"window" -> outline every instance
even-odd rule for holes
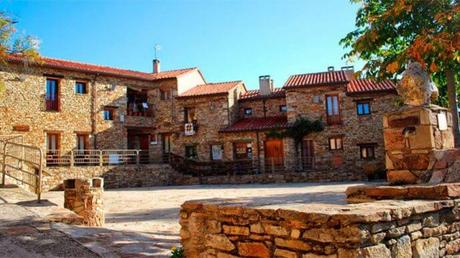
[[[222,160],[223,158],[223,145],[221,144],[217,144],[215,145],[211,145],[211,160]]]
[[[317,103],[315,104],[321,103],[321,96],[319,95],[314,95],[313,98],[313,103]]]
[[[87,92],[87,83],[85,82],[76,82],[75,85],[75,93],[78,94],[86,94]]]
[[[169,90],[164,90],[160,89],[160,99],[163,100],[169,100],[171,96],[171,94]]]
[[[357,114],[360,115],[369,115],[371,113],[370,106],[370,101],[358,101],[357,104]]]
[[[46,83],[46,96],[45,94],[46,110],[49,111],[59,111],[59,82],[57,79],[53,79],[47,78]]]
[[[77,134],[76,141],[77,139],[77,150],[79,151],[83,151],[89,149],[89,135],[87,134]]]
[[[332,150],[341,150],[343,149],[343,145],[342,136],[337,136],[329,138],[329,149]]]
[[[280,105],[279,107],[279,111],[285,113],[283,112],[287,112],[287,106],[285,105]]]
[[[109,120],[113,120],[114,118],[114,109],[109,107],[105,107],[103,113],[103,119],[109,121]]]
[[[375,159],[375,144],[363,144],[365,145],[360,145],[360,153],[361,159],[365,159],[370,160]]]
[[[341,123],[340,119],[339,100],[338,95],[326,95],[326,107],[327,121],[329,125],[335,124],[339,124]]]
[[[46,144],[48,153],[49,152],[56,152],[59,150],[60,146],[60,134],[58,133],[47,133]]]
[[[184,123],[192,123],[196,124],[197,123],[197,119],[196,115],[195,110],[194,108],[184,108]]]
[[[244,115],[247,116],[252,116],[252,108],[245,108],[244,111]]]
[[[190,146],[185,146],[185,157],[191,159],[198,159],[197,150],[197,146],[195,145],[188,145]]]

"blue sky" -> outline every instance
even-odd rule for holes
[[[338,68],[348,64],[341,58],[345,51],[338,42],[348,32],[353,30],[357,6],[346,0],[212,0],[124,1],[105,1],[101,0],[85,1],[34,1],[0,0],[0,10],[6,12],[18,21],[17,28],[20,33],[35,35],[41,40],[40,53],[46,56],[149,72],[151,72],[155,43],[161,45],[159,56],[163,70],[191,67],[199,67],[208,81],[213,82],[233,80],[244,80],[248,88],[258,88],[258,75],[270,74],[278,87],[282,86],[290,74],[324,71],[328,66],[332,65]]]

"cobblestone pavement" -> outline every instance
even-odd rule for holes
[[[106,220],[105,228],[90,228],[70,226],[61,224],[56,224],[55,228],[70,235],[90,249],[102,256],[138,257],[142,256],[169,257],[171,247],[180,245],[178,233],[180,228],[178,222],[178,214],[182,203],[189,200],[211,199],[215,200],[230,199],[234,202],[243,203],[250,206],[280,208],[291,208],[300,207],[305,208],[305,203],[309,203],[308,207],[316,210],[325,209],[336,206],[341,206],[345,204],[345,196],[344,192],[347,187],[362,184],[354,182],[354,183],[320,184],[275,184],[253,185],[212,185],[196,186],[135,188],[106,190],[104,194],[104,200]],[[63,192],[48,192],[43,197],[59,205],[63,205]]]
[[[41,258],[42,257],[98,257],[98,255],[86,248],[76,241],[61,231],[52,228],[52,224],[44,220],[36,213],[24,206],[32,205],[28,201],[18,204],[8,203],[8,197],[12,197],[16,194],[16,197],[30,198],[31,197],[21,191],[17,191],[9,189],[3,192],[0,188],[0,257],[18,258],[33,257]],[[1,194],[7,192],[6,197]]]

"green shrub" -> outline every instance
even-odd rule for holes
[[[183,258],[185,257],[183,248],[181,247],[173,247],[171,250],[171,258]]]

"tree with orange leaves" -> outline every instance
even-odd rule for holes
[[[354,3],[360,4],[356,19],[356,29],[348,34],[339,42],[350,51],[343,56],[350,60],[357,58],[365,61],[365,65],[359,73],[364,74],[368,77],[382,79],[386,78],[395,79],[404,71],[406,64],[410,61],[417,61],[430,72],[433,78],[440,88],[440,104],[446,104],[443,100],[447,99],[453,117],[456,147],[460,147],[460,131],[458,125],[458,118],[457,93],[459,89],[460,73],[460,0],[350,0]]]

